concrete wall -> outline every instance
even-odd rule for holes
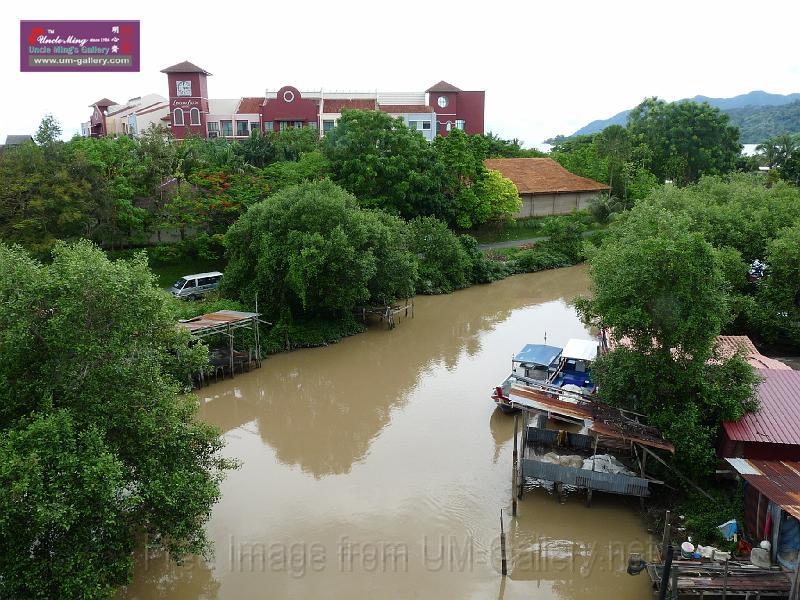
[[[600,192],[578,192],[576,193],[542,194],[521,194],[522,204],[521,210],[513,216],[517,219],[535,217],[568,214],[576,210],[582,210],[588,208],[589,202],[598,196]]]

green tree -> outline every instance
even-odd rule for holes
[[[263,174],[272,192],[276,192],[290,186],[305,182],[320,180],[330,175],[330,163],[319,150],[311,152],[306,152],[300,155],[299,159],[295,161],[281,161],[273,163],[264,169]]]
[[[715,339],[731,318],[730,302],[720,254],[699,234],[691,231],[690,220],[684,215],[644,205],[638,205],[610,231],[603,244],[589,261],[593,296],[577,300],[578,310],[586,322],[607,328],[615,340],[626,342],[599,360],[596,367],[596,377],[601,397],[613,404],[644,413],[675,444],[680,465],[694,475],[705,475],[713,471],[715,438],[721,420],[737,420],[751,405],[756,374],[739,356],[725,360],[715,356]]]
[[[433,217],[419,217],[409,221],[409,241],[411,250],[419,257],[417,292],[432,294],[447,293],[468,286],[471,282],[472,263],[468,251],[456,235],[448,228],[446,223]]]
[[[129,579],[133,550],[142,532],[151,546],[169,550],[174,559],[209,549],[203,526],[219,493],[219,478],[233,464],[219,456],[222,442],[217,430],[196,420],[197,399],[178,394],[186,389],[188,374],[205,364],[207,349],[201,345],[192,346],[186,333],[178,333],[165,295],[158,289],[143,254],[130,261],[109,261],[103,252],[84,240],[73,245],[56,244],[50,264],[41,264],[19,249],[0,245],[0,367],[0,596],[34,598],[76,597],[106,598]]]
[[[780,230],[777,236],[767,244],[766,262],[768,266],[767,275],[764,280],[760,282],[757,294],[757,322],[764,337],[773,342],[787,342],[800,348],[800,220],[796,225]]]
[[[304,127],[298,128],[290,127],[278,133],[273,133],[269,137],[273,144],[275,151],[275,158],[279,161],[297,161],[305,153],[313,152],[319,149],[320,145],[319,130],[315,127]]]
[[[628,129],[634,143],[641,143],[649,149],[650,155],[646,166],[662,181],[670,179],[682,185],[696,181],[703,175],[725,174],[733,170],[741,151],[738,128],[729,125],[729,116],[705,103],[686,101],[668,103],[656,98],[647,98],[629,113]]]
[[[307,319],[344,319],[351,315],[354,308],[374,300],[384,303],[396,294],[408,295],[414,280],[414,269],[397,229],[400,223],[360,209],[354,197],[329,181],[325,180],[290,187],[251,207],[230,229],[226,237],[228,264],[223,282],[226,290],[247,302],[252,302],[258,294],[259,307],[270,318],[286,323]],[[397,267],[392,284],[377,278],[393,267]]]
[[[63,131],[61,125],[55,117],[51,114],[47,114],[41,121],[36,133],[34,135],[34,141],[41,146],[49,146],[60,140]]]
[[[451,212],[441,191],[443,170],[431,145],[418,133],[408,129],[401,118],[393,118],[380,111],[349,111],[345,110],[335,128],[322,139],[322,150],[331,163],[332,179],[358,198],[362,206],[381,208],[409,219],[419,215],[435,215],[450,218]]]
[[[488,219],[498,221],[508,219],[522,209],[522,202],[515,184],[496,170],[487,169],[482,178],[475,183],[475,193],[477,197],[486,199],[488,206]]]

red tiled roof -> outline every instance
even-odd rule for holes
[[[248,113],[252,114],[255,113],[260,113],[262,105],[264,104],[265,98],[263,97],[243,97],[240,102],[237,112],[239,114]]]
[[[212,74],[188,61],[184,61],[177,64],[173,65],[161,70],[162,73],[201,73],[206,75],[210,75]]]
[[[730,458],[726,459],[743,478],[768,498],[794,517],[800,519],[800,462]]]
[[[726,433],[732,441],[761,442],[779,444],[800,445],[800,371],[788,370],[758,369],[764,379],[757,389],[757,395],[760,405],[756,412],[748,413],[739,421],[722,423]]]
[[[425,91],[427,92],[460,92],[460,89],[447,82],[442,80],[432,86]]]
[[[429,114],[435,112],[432,107],[425,105],[380,105],[379,109],[384,112],[397,114],[402,113],[414,113]]]
[[[343,110],[347,109],[368,110],[376,110],[376,100],[364,99],[325,99],[323,107],[324,113],[339,113]]]
[[[486,168],[499,171],[502,175],[514,182],[520,194],[544,194],[610,190],[609,186],[584,177],[573,174],[552,159],[546,158],[500,158],[484,160]]]
[[[721,358],[726,359],[731,357],[739,351],[744,351],[744,357],[749,364],[757,369],[788,370],[793,370],[789,366],[777,360],[765,356],[760,353],[748,336],[718,336],[716,343],[716,348]]]

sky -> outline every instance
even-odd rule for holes
[[[707,0],[617,1],[537,0],[476,2],[443,0],[392,2],[347,0],[215,3],[157,2],[120,3],[40,0],[28,3],[5,1],[0,5],[0,74],[0,144],[7,134],[33,133],[44,114],[51,113],[60,121],[68,139],[90,115],[89,104],[105,96],[119,102],[151,92],[167,96],[165,67],[187,59],[211,72],[209,94],[213,99],[258,96],[287,84],[308,90],[421,91],[443,79],[462,89],[486,90],[486,130],[533,145],[557,133],[569,134],[594,119],[606,118],[653,95],[669,100],[695,96],[727,97],[758,89],[776,93],[800,92],[800,55],[796,47],[796,26],[800,13],[800,1],[747,2]],[[19,20],[130,19],[141,21],[141,70],[137,73],[20,73],[19,68]]]

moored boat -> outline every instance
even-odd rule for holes
[[[512,357],[511,374],[498,386],[494,388],[491,397],[502,412],[510,414],[519,410],[512,406],[508,398],[508,393],[514,383],[545,383],[554,376],[560,363],[562,352],[561,348],[544,344],[528,344]]]

